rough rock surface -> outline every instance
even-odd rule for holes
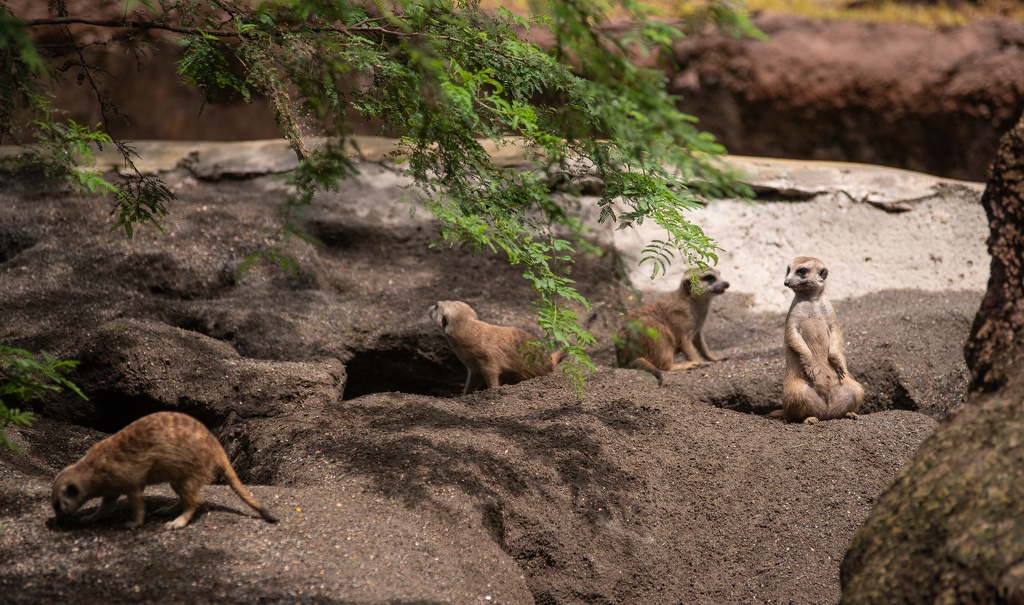
[[[295,247],[297,274],[267,266],[238,277],[234,271],[243,257],[265,243],[285,186],[273,175],[202,180],[213,172],[201,149],[164,177],[178,195],[162,232],[143,227],[130,242],[109,232],[108,202],[40,188],[38,183],[6,181],[0,191],[0,342],[84,361],[72,377],[91,397],[86,403],[64,393],[34,406],[43,419],[31,429],[11,431],[25,454],[0,453],[0,591],[17,602],[129,602],[538,603],[768,602],[827,603],[839,600],[839,561],[875,499],[946,411],[962,402],[968,377],[961,353],[988,275],[951,284],[940,262],[904,276],[900,288],[856,274],[880,270],[873,263],[852,264],[829,279],[857,283],[834,301],[848,341],[849,367],[870,393],[862,418],[795,426],[764,417],[780,399],[782,310],[769,301],[785,296],[780,269],[798,252],[829,257],[830,246],[858,240],[867,255],[881,260],[906,242],[866,237],[864,223],[842,219],[863,210],[918,231],[946,212],[966,256],[953,256],[966,272],[971,249],[984,247],[984,220],[974,186],[940,187],[930,202],[894,214],[871,204],[844,211],[834,190],[791,199],[775,192],[762,204],[772,211],[735,221],[737,230],[794,230],[788,245],[747,257],[749,275],[765,273],[777,291],[766,303],[757,301],[748,279],[725,275],[735,286],[715,303],[707,328],[710,347],[728,360],[669,375],[662,389],[643,373],[615,368],[610,336],[624,313],[664,284],[627,286],[615,254],[580,256],[575,278],[594,306],[586,321],[601,343],[591,352],[598,366],[580,402],[561,375],[459,397],[464,371],[425,312],[438,299],[465,299],[489,322],[530,328],[530,292],[519,274],[497,257],[427,247],[436,232],[422,210],[411,217],[402,178],[378,164],[362,162],[363,177],[318,201],[307,222],[324,247]],[[242,478],[282,522],[273,527],[252,516],[225,486],[210,486],[199,518],[185,530],[170,533],[152,511],[169,499],[169,489],[149,490],[147,525],[126,531],[127,505],[100,525],[59,528],[51,524],[47,490],[54,474],[99,438],[147,412],[177,408],[202,418],[220,437]],[[720,216],[736,216],[743,203],[722,201],[703,211],[721,242],[744,242]],[[835,229],[828,241],[801,240],[800,224],[829,220]],[[911,239],[920,253],[949,254],[945,240]],[[772,178],[794,173],[783,163]],[[983,273],[988,259],[970,261]]]
[[[970,400],[951,414],[906,464],[853,539],[841,568],[844,604],[880,604],[916,602],[957,603],[1024,603],[1024,486],[1021,463],[1024,458],[1024,342],[1021,286],[1024,274],[1021,226],[1024,222],[1024,117],[1004,136],[982,201],[990,222],[991,279],[964,352],[972,376]]]

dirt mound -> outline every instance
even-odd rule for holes
[[[589,603],[726,602],[834,603],[839,597],[838,563],[874,500],[947,410],[961,402],[967,378],[961,351],[982,291],[882,290],[834,301],[847,338],[850,369],[869,391],[865,416],[806,427],[763,417],[779,403],[783,312],[761,310],[739,286],[717,300],[707,325],[709,345],[728,360],[668,376],[662,389],[642,372],[614,368],[610,335],[639,294],[622,281],[616,255],[581,256],[574,277],[594,305],[586,321],[601,343],[590,352],[599,367],[580,401],[561,375],[459,397],[465,373],[425,311],[436,299],[466,299],[488,322],[530,328],[530,291],[516,270],[497,257],[428,248],[436,231],[423,212],[410,217],[399,178],[377,165],[361,164],[364,177],[317,201],[308,227],[326,242],[323,248],[296,247],[298,274],[267,267],[236,277],[236,264],[264,242],[282,191],[274,176],[204,182],[185,169],[164,175],[179,197],[162,233],[146,228],[128,243],[111,234],[107,203],[11,182],[0,190],[0,315],[0,342],[84,360],[73,378],[90,396],[88,403],[63,394],[36,406],[44,421],[13,434],[26,455],[0,454],[0,590],[18,602],[162,602],[186,600],[229,602]],[[251,516],[225,486],[211,486],[200,518],[183,532],[166,532],[154,513],[140,531],[126,531],[127,505],[99,526],[52,527],[48,499],[51,477],[104,434],[149,411],[176,408],[197,415],[216,430],[244,481],[283,522],[273,527]],[[171,496],[165,488],[147,497],[150,512]],[[896,214],[910,225],[929,218],[912,209]],[[775,260],[763,257],[764,271],[774,272]],[[827,204],[800,207],[834,213]],[[965,204],[961,190],[946,203]]]

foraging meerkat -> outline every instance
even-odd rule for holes
[[[489,324],[478,319],[476,312],[463,301],[439,301],[428,309],[429,317],[441,330],[459,359],[467,368],[469,374],[462,394],[470,394],[481,388],[497,387],[501,384],[513,384],[552,372],[565,353],[558,351],[548,356],[540,346],[531,343],[537,340],[535,336],[523,330]]]
[[[798,256],[788,267],[784,285],[794,291],[794,297],[785,324],[785,375],[783,387],[783,409],[772,414],[789,420],[811,424],[823,420],[847,417],[855,418],[864,397],[863,387],[849,375],[843,351],[844,341],[835,312],[824,290],[828,270],[820,260],[812,257]]]
[[[278,521],[252,497],[237,477],[224,450],[214,435],[199,421],[182,413],[157,412],[135,421],[113,435],[93,445],[79,461],[65,468],[56,476],[52,488],[52,503],[58,522],[65,520],[93,498],[102,497],[100,508],[87,519],[95,520],[107,513],[122,494],[128,496],[134,516],[128,527],[136,527],[142,524],[144,517],[143,489],[148,485],[169,482],[181,502],[160,510],[162,514],[181,508],[181,515],[164,526],[174,529],[186,527],[201,501],[200,490],[213,479],[213,469],[219,469],[238,496],[270,523]]]
[[[677,292],[670,297],[642,306],[630,313],[616,335],[615,344],[618,367],[631,367],[648,371],[657,379],[659,386],[663,384],[663,371],[684,370],[709,361],[720,361],[709,351],[703,332],[703,328],[712,299],[729,288],[729,283],[721,279],[719,271],[712,267],[697,275],[703,291],[695,292],[692,287],[691,280],[695,270],[689,270],[684,274]],[[674,363],[675,352],[681,352],[687,361],[680,363]]]

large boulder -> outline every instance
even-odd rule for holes
[[[1024,261],[1024,117],[1003,138],[983,200],[990,221],[992,265],[988,291],[975,320],[965,354],[972,374],[973,395],[967,403],[941,425],[934,436],[926,441],[879,500],[865,524],[857,531],[841,567],[844,604],[927,603],[1024,603],[1024,491],[1024,365]]]

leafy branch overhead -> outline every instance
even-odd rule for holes
[[[660,70],[639,67],[634,61],[680,40],[688,28],[718,25],[740,34],[758,35],[743,13],[729,0],[701,0],[685,5],[686,14],[655,19],[636,1],[531,2],[531,16],[484,8],[476,1],[404,0],[365,2],[330,0],[233,1],[149,0],[124,2],[119,17],[71,14],[62,0],[52,0],[49,17],[21,20],[0,2],[0,70],[0,140],[49,143],[49,156],[64,158],[58,166],[91,189],[114,194],[119,226],[130,236],[137,222],[159,222],[172,195],[161,183],[134,170],[129,146],[73,124],[61,126],[46,89],[71,76],[92,89],[105,117],[100,130],[119,115],[100,69],[86,61],[83,49],[89,44],[124,45],[137,51],[152,31],[176,41],[184,52],[177,71],[185,82],[202,90],[208,102],[263,96],[271,102],[279,128],[301,161],[292,179],[296,194],[282,208],[283,236],[301,235],[302,208],[312,203],[314,191],[330,188],[355,170],[345,156],[344,139],[351,115],[380,120],[387,131],[400,137],[403,164],[425,194],[426,205],[439,221],[441,243],[502,252],[521,267],[538,294],[537,311],[550,345],[568,349],[571,358],[588,365],[582,348],[593,341],[571,309],[585,303],[570,279],[571,254],[582,241],[582,222],[571,212],[567,194],[553,192],[555,182],[567,184],[570,195],[581,178],[598,178],[604,185],[596,204],[600,220],[627,227],[654,220],[666,234],[648,250],[656,274],[677,254],[689,265],[715,262],[716,245],[684,215],[706,196],[750,194],[718,159],[725,149],[694,126],[696,119],[678,111]],[[119,147],[131,177],[111,185],[78,175],[78,158],[89,155],[82,142]],[[516,170],[496,165],[479,141],[516,146],[535,169]],[[58,30],[64,43],[36,48],[34,33]],[[625,25],[610,27],[612,11]],[[541,47],[530,38],[551,40]]]

